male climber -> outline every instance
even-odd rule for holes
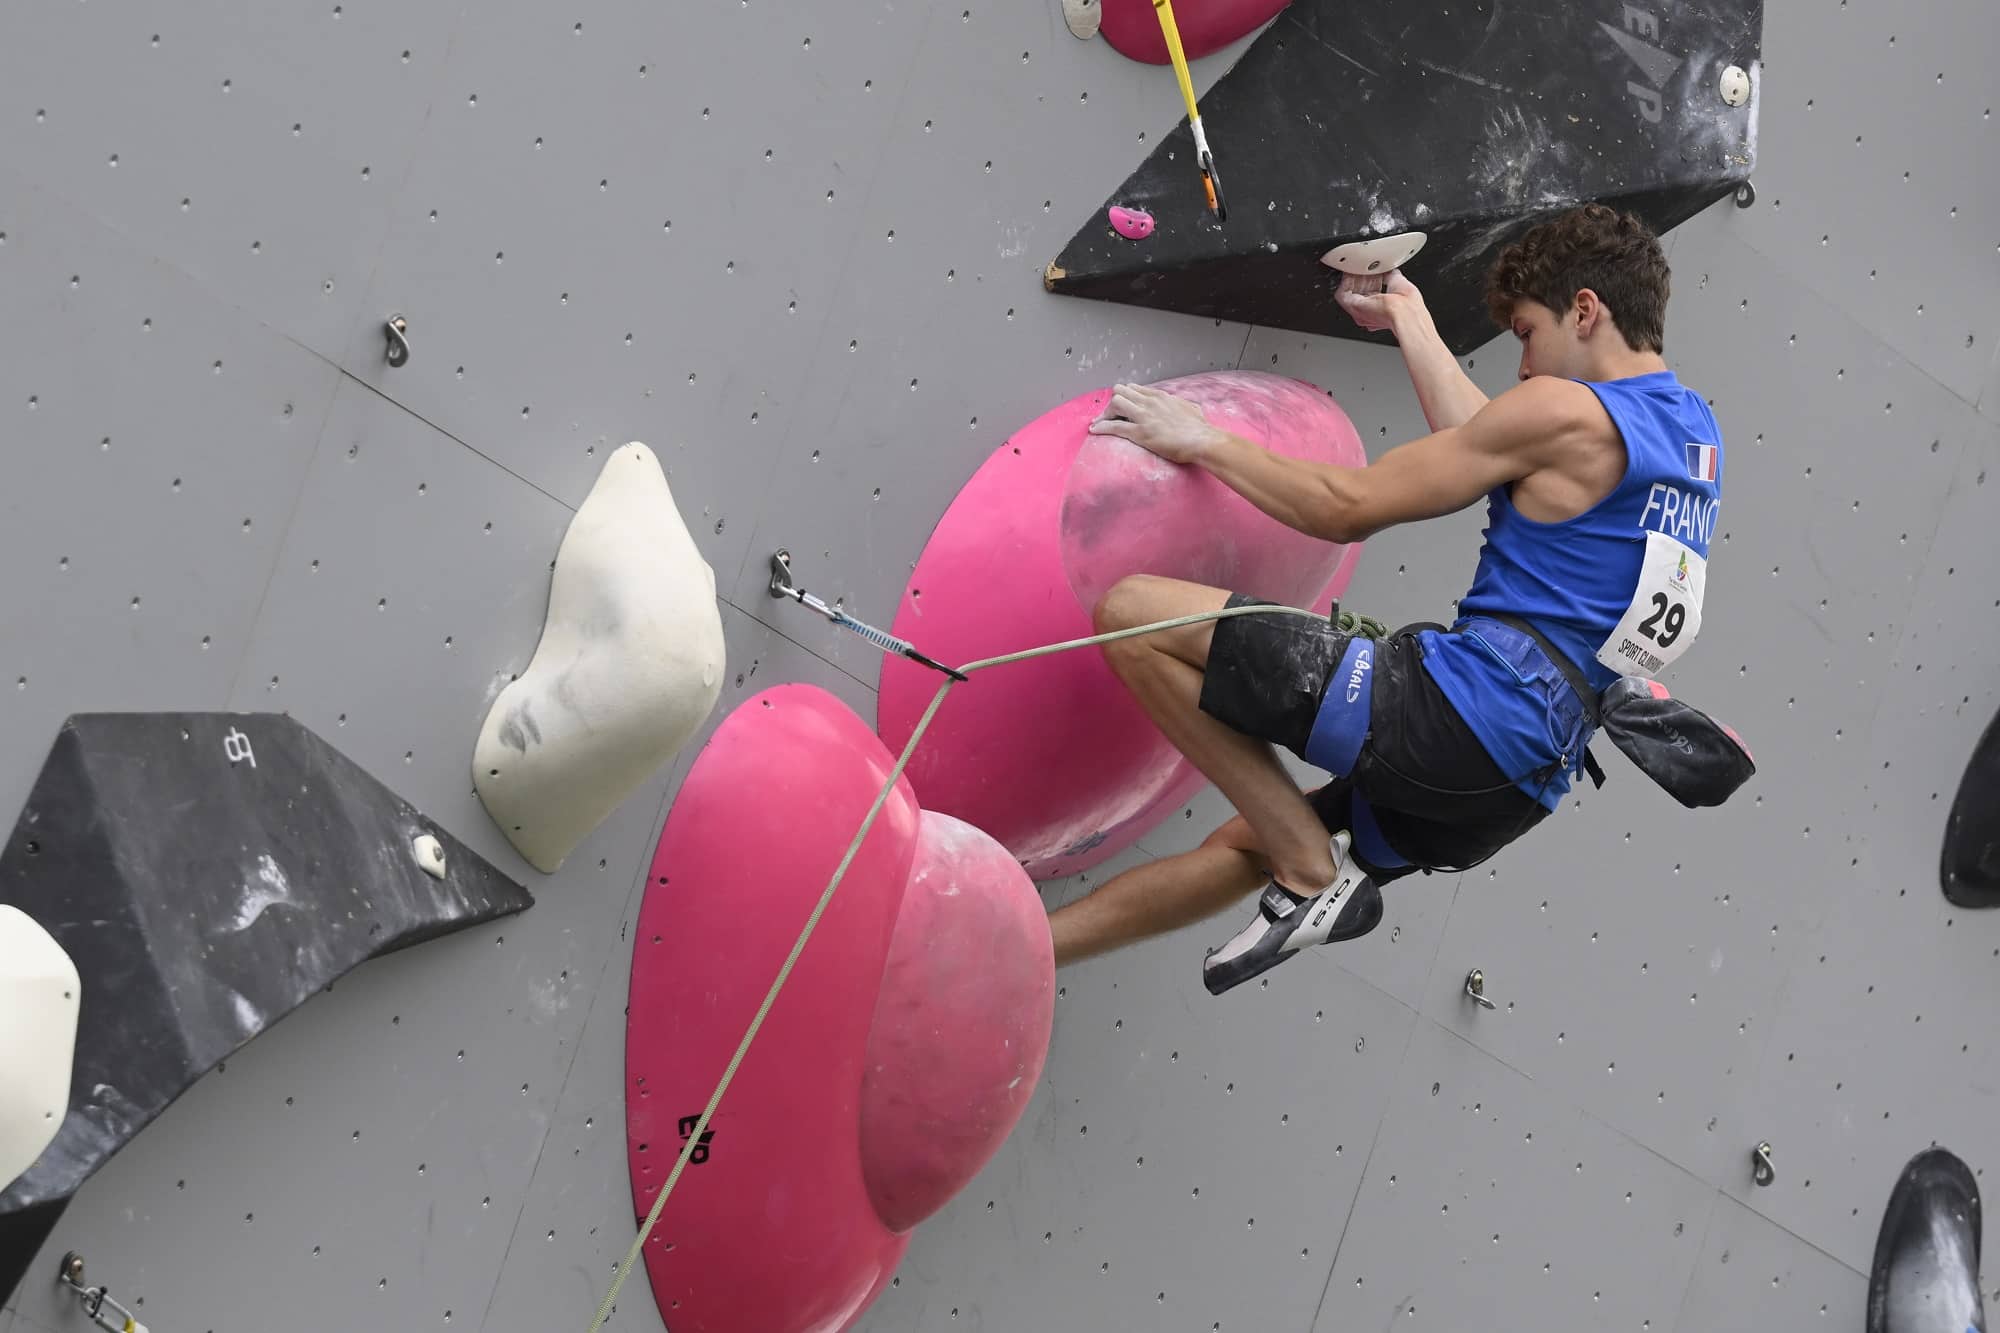
[[[1443,345],[1417,289],[1398,273],[1378,295],[1340,294],[1340,303],[1363,328],[1393,330],[1432,432],[1356,469],[1289,459],[1210,425],[1198,405],[1145,386],[1120,385],[1090,430],[1124,437],[1174,463],[1204,468],[1276,520],[1329,542],[1357,543],[1387,527],[1451,513],[1486,498],[1488,527],[1473,578],[1452,628],[1413,626],[1373,641],[1312,616],[1251,613],[1109,642],[1101,651],[1160,728],[1240,812],[1193,851],[1133,868],[1050,917],[1059,966],[1207,918],[1259,889],[1257,917],[1203,963],[1206,986],[1217,994],[1270,969],[1309,945],[1366,935],[1382,918],[1381,884],[1417,870],[1461,869],[1489,857],[1554,811],[1581,765],[1593,728],[1579,685],[1595,694],[1624,675],[1655,676],[1696,639],[1721,470],[1721,431],[1706,404],[1668,369],[1661,353],[1670,273],[1657,239],[1638,218],[1591,204],[1536,226],[1499,256],[1486,279],[1489,313],[1522,344],[1518,384],[1489,401]],[[1116,584],[1094,610],[1100,633],[1263,601],[1254,594],[1137,574]],[[1332,775],[1326,786],[1305,794],[1276,757],[1275,744]]]

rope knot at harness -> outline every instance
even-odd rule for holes
[[[1374,618],[1342,609],[1337,611],[1331,622],[1334,629],[1341,634],[1354,635],[1377,640],[1389,638],[1392,632],[1384,623]]]

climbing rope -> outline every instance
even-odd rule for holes
[[[679,1154],[589,1328],[589,1333],[598,1333],[694,1150],[703,1141],[708,1125],[821,918],[939,708],[958,681],[975,672],[1061,652],[1249,613],[1298,615],[1324,621],[1328,618],[1297,607],[1254,604],[1180,617],[1135,628],[1056,643],[970,663],[943,682],[917,724],[891,772],[809,916]],[[1380,639],[1390,632],[1379,620],[1342,610],[1330,621],[1337,632]]]

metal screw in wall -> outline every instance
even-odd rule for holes
[[[386,321],[385,330],[388,339],[387,360],[391,367],[399,368],[409,362],[411,350],[407,337],[408,323],[404,316],[395,313]]]
[[[1475,969],[1467,974],[1464,987],[1464,993],[1482,1007],[1489,1010],[1497,1008],[1494,1002],[1487,998],[1484,993],[1484,976],[1481,970]]]
[[[1775,1181],[1775,1172],[1771,1161],[1772,1145],[1767,1141],[1759,1143],[1753,1151],[1753,1173],[1756,1184],[1761,1187],[1768,1187]]]

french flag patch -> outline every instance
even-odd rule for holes
[[[1718,480],[1719,456],[1719,447],[1712,444],[1690,443],[1685,444],[1688,472],[1691,478],[1696,480],[1713,481]]]

